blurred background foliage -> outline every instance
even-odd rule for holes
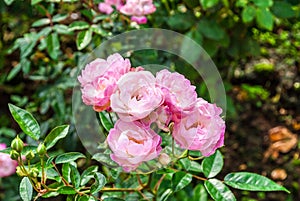
[[[268,176],[286,186],[293,193],[289,195],[282,193],[236,193],[238,200],[300,200],[300,164],[299,153],[300,143],[293,145],[285,152],[278,150],[279,155],[273,154],[270,129],[277,126],[287,127],[293,133],[299,134],[300,126],[300,12],[300,2],[296,0],[168,0],[154,1],[157,8],[156,12],[148,17],[148,23],[144,25],[134,24],[125,16],[115,12],[110,15],[101,14],[97,7],[101,0],[0,0],[0,90],[1,94],[0,105],[0,142],[8,143],[18,134],[25,139],[17,125],[13,122],[8,110],[7,103],[13,103],[33,113],[41,124],[43,136],[52,128],[58,125],[71,124],[69,139],[57,145],[57,151],[84,150],[77,137],[71,117],[71,102],[72,90],[75,85],[78,68],[90,52],[104,41],[125,31],[152,27],[173,30],[186,35],[201,45],[212,58],[219,70],[224,82],[227,94],[227,127],[226,146],[222,149],[225,156],[225,166],[224,173],[241,170],[252,171]],[[183,61],[159,51],[145,50],[134,52],[131,57],[131,61],[134,66],[150,63],[157,63],[168,66],[183,74],[193,82],[202,98],[210,99],[205,85],[192,67]],[[16,182],[17,176],[0,179],[0,200],[18,200]],[[178,200],[189,200],[193,188],[188,188],[178,193]],[[278,140],[289,142],[286,135]],[[272,152],[270,157],[266,157],[266,151]],[[81,166],[88,166],[91,161],[87,161]],[[193,200],[199,200],[194,195]],[[27,142],[32,143],[28,137]]]

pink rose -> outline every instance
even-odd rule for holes
[[[140,24],[144,24],[147,22],[147,18],[144,16],[150,14],[156,11],[156,7],[153,5],[153,1],[151,0],[127,0],[125,5],[121,7],[120,12],[126,15],[133,16],[131,19],[131,20],[136,22]]]
[[[0,154],[0,178],[9,176],[15,173],[16,172],[16,168],[18,164],[16,163],[18,162],[11,159],[9,154],[1,153]],[[2,150],[6,148],[6,145],[2,143],[0,145],[0,150]]]
[[[156,87],[155,78],[150,72],[146,71],[139,71],[137,72],[130,72],[121,77],[117,83],[117,89],[115,93],[111,97],[111,106],[112,110],[118,114],[119,118],[125,121],[133,121],[142,119],[146,117],[163,103],[164,99],[162,92],[160,88]]]
[[[204,156],[208,156],[214,153],[216,149],[224,145],[225,122],[220,116],[222,109],[218,107],[214,104],[211,104],[204,100],[199,98],[195,107],[193,111],[186,117],[178,122],[174,124],[173,132],[172,134],[175,140],[182,148],[192,150],[199,150]]]
[[[113,7],[111,6],[115,6],[117,10],[120,10],[123,5],[122,0],[106,0],[102,3],[99,3],[98,7],[100,12],[108,14],[111,14],[113,11]]]
[[[136,22],[138,24],[146,24],[147,22],[147,18],[144,16],[132,16],[131,19],[131,21]]]
[[[78,79],[81,84],[82,97],[83,101],[86,105],[92,105],[95,111],[101,111],[110,108],[110,96],[115,92],[116,88],[116,84],[120,77],[126,73],[130,71],[131,67],[130,61],[128,59],[124,59],[120,54],[116,53],[108,57],[107,60],[101,59],[97,59],[88,64],[82,72]]]
[[[197,99],[197,95],[195,90],[195,86],[192,86],[189,80],[187,79],[182,75],[176,72],[174,73],[169,72],[169,71],[164,69],[156,74],[157,84],[159,86],[160,86],[164,94],[165,98],[165,104],[169,106],[170,110],[173,114],[172,120],[177,121],[181,118],[189,114],[193,109],[196,103]]]
[[[157,157],[162,149],[160,145],[161,143],[161,137],[148,127],[145,126],[139,122],[125,122],[121,120],[118,120],[115,125],[113,129],[111,129],[107,138],[107,142],[112,152],[111,159],[123,167],[124,171],[129,172],[135,170],[142,162],[151,160]]]

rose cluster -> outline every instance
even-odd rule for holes
[[[214,153],[216,149],[222,146],[224,142],[225,122],[220,116],[222,109],[213,104],[209,103],[202,98],[198,98],[195,89],[191,82],[182,75],[176,72],[171,72],[167,70],[162,70],[156,73],[156,76],[140,67],[135,68],[131,67],[130,61],[123,58],[120,54],[116,53],[108,57],[107,60],[101,59],[97,59],[88,64],[82,72],[78,79],[81,85],[82,97],[84,104],[93,106],[94,110],[98,112],[105,110],[111,112],[115,112],[119,118],[109,133],[107,138],[107,142],[112,152],[111,159],[118,163],[127,172],[134,170],[143,162],[159,157],[162,149],[161,145],[162,137],[151,129],[151,125],[156,124],[162,131],[171,133],[176,143],[183,149],[196,150],[200,151],[204,156],[208,156]],[[170,122],[175,126],[170,129]]]
[[[147,19],[145,15],[151,14],[152,13],[156,11],[156,7],[153,5],[153,1],[151,0],[126,0],[126,2],[124,5],[122,0],[105,0],[104,2],[99,4],[99,11],[103,13],[110,14],[114,11],[114,7],[121,13],[126,15],[131,16],[131,21],[137,22],[139,24],[143,24],[147,23]]]

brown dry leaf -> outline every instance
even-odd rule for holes
[[[292,123],[294,129],[296,130],[300,130],[300,121],[299,123],[295,120],[293,120]]]
[[[287,153],[288,152],[297,145],[297,135],[294,134],[285,127],[281,126],[277,126],[269,130],[269,139],[271,144],[270,145],[268,149],[264,154],[264,160],[265,160],[271,156],[275,159],[279,156],[279,152],[283,153]]]
[[[278,168],[274,169],[271,173],[271,175],[272,179],[277,180],[285,180],[287,178],[287,174],[285,170],[281,168]]]

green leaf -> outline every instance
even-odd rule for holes
[[[190,170],[191,162],[188,158],[182,158],[184,159],[180,159],[179,161],[181,165],[182,165],[185,170],[189,171]]]
[[[87,183],[88,183],[90,179],[94,178],[94,173],[98,171],[98,166],[92,166],[84,170],[81,176],[81,183],[80,181],[81,186],[83,186]]]
[[[113,197],[108,197],[110,198],[105,198],[104,201],[126,201],[124,199]]]
[[[204,186],[202,185],[204,184],[198,184],[194,189],[193,193],[194,193],[192,201],[206,201],[208,200],[208,196]]]
[[[204,40],[202,45],[204,49],[209,55],[210,56],[212,57],[213,56],[216,54],[219,48],[220,44],[218,41],[213,40],[209,39],[206,39]]]
[[[68,14],[57,14],[53,16],[52,21],[55,22],[59,22],[65,20],[68,16]]]
[[[225,34],[225,32],[221,26],[215,21],[213,20],[201,19],[198,24],[197,26],[197,30],[203,34],[205,36],[210,39],[217,40],[219,40],[223,38]]]
[[[91,187],[91,190],[90,190],[92,194],[99,192],[105,185],[107,183],[106,179],[104,175],[98,172],[97,172],[94,174],[95,182]]]
[[[168,18],[167,23],[170,27],[172,29],[176,31],[184,31],[189,29],[193,26],[194,22],[194,16],[189,13],[177,13],[173,15]]]
[[[61,34],[70,35],[75,33],[71,31],[70,31],[68,27],[68,26],[61,24],[55,24],[53,28],[57,33]]]
[[[10,112],[15,120],[19,125],[23,132],[28,135],[35,140],[38,140],[40,136],[40,132],[41,133],[39,125],[33,116],[28,112],[14,105],[10,104],[8,104]]]
[[[24,58],[22,59],[21,60],[21,64],[23,73],[27,75],[30,71],[30,61],[28,59]]]
[[[68,163],[64,163],[62,166],[62,175],[64,179],[68,182],[71,182],[71,167],[69,166],[72,166]]]
[[[186,5],[191,9],[193,9],[198,6],[199,6],[200,1],[199,3],[199,1],[191,0],[183,0]]]
[[[280,18],[288,18],[295,17],[296,13],[294,9],[293,11],[292,5],[287,2],[281,1],[275,1],[273,7],[271,7],[271,10],[274,15]]]
[[[175,173],[172,179],[172,187],[174,191],[175,192],[176,192],[182,189],[188,185],[190,182],[191,184],[192,179],[192,175],[188,173],[182,172],[178,172],[176,173]]]
[[[101,27],[100,25],[95,25],[95,24],[91,26],[91,30],[95,33],[105,37],[109,35],[109,32],[108,32]]]
[[[96,200],[93,196],[83,195],[85,196],[81,196],[78,200],[79,201],[96,201]]]
[[[70,174],[72,185],[77,189],[78,189],[80,185],[80,174],[78,170],[72,165],[70,165],[71,171],[71,176]]]
[[[53,33],[47,37],[47,50],[49,54],[52,59],[57,60],[58,58],[58,57],[60,50],[60,44],[59,40],[58,35],[57,33]]]
[[[76,43],[78,50],[82,50],[83,49],[91,42],[92,38],[92,32],[89,28],[89,30],[82,31],[78,33],[76,40]]]
[[[31,5],[34,5],[44,0],[31,0]]]
[[[202,167],[199,163],[195,161],[191,161],[189,171],[199,172],[203,172]]]
[[[214,6],[217,4],[218,4],[219,0],[200,0],[200,2],[204,10],[205,10]]]
[[[22,38],[17,39],[16,42],[20,48],[20,50],[21,58],[25,58],[31,54],[37,42],[40,37],[36,32],[32,32],[24,34],[24,37]]]
[[[248,0],[237,0],[235,4],[236,7],[246,7],[248,3]]]
[[[60,188],[56,191],[59,193],[65,195],[72,195],[76,194],[76,193],[75,189],[69,186],[64,186]]]
[[[20,63],[18,64],[14,67],[12,69],[9,73],[6,79],[8,81],[9,81],[15,77],[20,71],[22,69],[22,65]]]
[[[109,115],[107,112],[103,113],[105,112],[100,112],[99,115],[100,120],[102,125],[105,129],[105,130],[109,132],[111,128],[115,127],[114,126],[107,116],[108,114]],[[107,115],[105,115],[106,113]]]
[[[32,198],[33,188],[28,177],[24,177],[21,181],[19,189],[20,193],[20,197],[21,197],[23,201],[31,201]]]
[[[196,42],[201,45],[203,41],[203,37],[201,33],[196,30],[192,30],[190,31],[185,35],[187,36],[194,40]],[[189,49],[187,48],[189,47],[184,47],[185,44],[183,44],[183,48]]]
[[[274,22],[273,17],[270,11],[266,9],[262,9],[258,8],[257,10],[256,19],[259,26],[266,29],[270,31],[273,29],[273,24]]]
[[[204,185],[206,189],[212,198],[217,201],[235,201],[236,199],[234,195],[226,185],[225,185],[220,181],[216,179],[209,179],[204,182]]]
[[[36,27],[43,26],[49,24],[50,24],[50,19],[46,18],[41,18],[43,19],[40,19],[36,21],[32,24],[32,27]]]
[[[235,173],[230,173],[225,176],[224,181],[226,184],[234,188],[251,191],[284,191],[289,193],[289,191],[284,187],[265,177],[261,175],[253,173],[245,172],[237,172]]]
[[[242,12],[242,19],[244,23],[247,23],[252,21],[256,15],[256,9],[252,6],[248,6],[244,8]]]
[[[60,194],[57,192],[49,192],[47,193],[42,195],[43,198],[47,198],[54,197],[58,196]]]
[[[76,152],[68,152],[70,153],[65,153],[58,156],[57,157],[55,161],[56,164],[66,163],[77,160],[77,159],[82,158],[86,158],[82,153]]]
[[[163,194],[159,197],[159,201],[167,201],[169,197],[169,196],[173,194],[173,190],[171,189],[167,189],[165,190],[164,190]]]
[[[92,159],[97,160],[97,161],[109,166],[116,167],[118,166],[117,163],[116,163],[111,159],[109,154],[97,153],[93,155]]]
[[[69,31],[81,30],[88,29],[90,25],[86,22],[84,21],[75,21],[69,25]]]
[[[37,35],[38,35],[39,38],[43,38],[47,36],[51,33],[52,29],[52,27],[45,27],[43,28],[39,31]]]
[[[4,1],[7,5],[11,5],[15,0],[4,0]]]
[[[273,0],[252,0],[253,3],[257,6],[263,8],[271,7],[273,4]]]
[[[217,150],[214,154],[208,157],[203,160],[201,166],[202,164],[202,169],[204,174],[207,178],[211,178],[216,176],[222,169],[223,165],[223,157],[219,150]]]
[[[68,133],[69,127],[68,125],[62,125],[57,127],[52,130],[51,131],[46,137],[44,141],[44,143],[46,147],[47,150],[54,146],[60,139],[65,138]]]

